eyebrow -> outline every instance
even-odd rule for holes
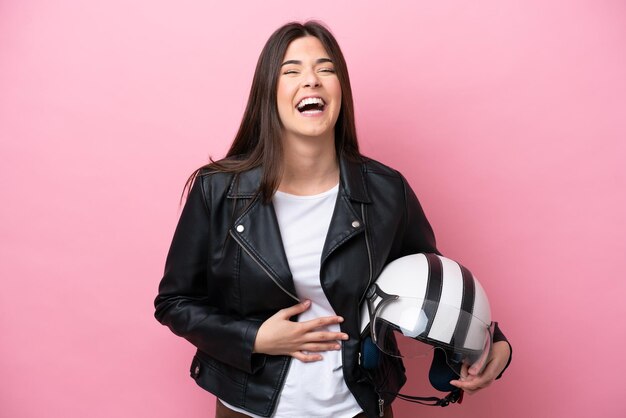
[[[287,60],[281,64],[281,67],[286,65],[293,64],[298,65],[302,65],[302,61],[298,60]],[[320,58],[316,60],[316,64],[325,63],[332,63],[333,61],[329,58]]]

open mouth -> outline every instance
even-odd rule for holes
[[[305,114],[315,114],[319,113],[324,112],[325,104],[322,98],[316,97],[308,97],[310,98],[305,98],[301,100],[296,107],[300,113]]]

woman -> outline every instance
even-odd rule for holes
[[[155,303],[157,319],[198,348],[190,372],[198,384],[218,397],[217,416],[338,417],[393,415],[388,406],[404,379],[402,364],[390,358],[372,376],[360,368],[359,307],[368,286],[391,260],[415,252],[437,252],[433,232],[412,190],[398,172],[358,153],[351,89],[346,65],[336,40],[325,27],[315,22],[286,24],[271,35],[259,58],[245,114],[227,157],[197,170],[188,181],[189,195],[174,236]],[[509,345],[498,331],[491,362],[480,376],[466,369],[466,376],[454,384],[470,392],[487,385],[504,370],[510,356]]]

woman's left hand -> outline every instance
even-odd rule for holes
[[[480,368],[476,365],[471,366],[463,365],[460,379],[450,381],[450,384],[461,389],[468,394],[471,395],[484,388],[489,386],[504,369],[508,362],[511,353],[509,344],[505,341],[499,341],[493,344],[492,350],[486,366],[481,374],[477,374]]]

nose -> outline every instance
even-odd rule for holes
[[[318,87],[321,85],[320,80],[315,72],[316,71],[309,71],[304,75],[303,82],[303,86],[306,87]]]

